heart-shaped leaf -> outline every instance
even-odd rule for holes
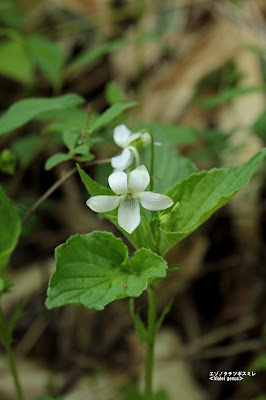
[[[76,235],[69,238],[67,242],[57,247],[55,252],[56,262],[56,269],[50,280],[47,295],[46,305],[48,309],[68,304],[81,304],[88,308],[93,308],[97,310],[101,310],[109,303],[116,299],[128,296],[133,297],[139,297],[143,291],[147,289],[149,282],[156,278],[163,278],[166,274],[167,263],[162,258],[148,249],[140,249],[136,251],[132,258],[128,259],[128,249],[120,238],[115,238],[111,233],[95,231],[93,233],[82,235]]]

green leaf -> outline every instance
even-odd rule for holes
[[[154,396],[154,400],[170,400],[169,396],[165,390],[164,389],[160,389]]]
[[[258,117],[255,122],[254,121],[253,128],[254,132],[265,140],[266,140],[266,110],[264,110]]]
[[[84,144],[82,145],[80,145],[75,148],[74,151],[75,154],[88,155],[89,155],[89,150],[88,145]]]
[[[252,370],[257,371],[266,370],[266,353],[262,354],[256,358],[254,359],[249,368]]]
[[[106,43],[102,45],[95,47],[97,48],[87,50],[76,58],[73,62],[69,64],[68,69],[69,72],[75,70],[73,69],[79,68],[83,66],[88,65],[95,61],[104,55],[110,53],[119,49],[123,47],[129,43],[129,41],[124,39],[120,39],[107,43]]]
[[[38,399],[36,400],[63,400],[63,398],[62,397],[58,398],[54,398],[53,396],[53,398],[49,397],[38,397]]]
[[[173,303],[173,300],[167,304],[164,308],[159,318],[156,323],[156,332],[158,332],[166,316],[170,311]]]
[[[73,152],[76,145],[80,136],[80,131],[72,129],[73,130],[67,130],[63,132],[63,139],[64,143],[68,149],[72,152]]]
[[[64,55],[61,49],[57,43],[48,40],[42,37],[38,36],[32,36],[29,40],[29,47],[32,54],[33,59],[39,68],[45,76],[55,87],[59,87],[61,83],[62,79],[63,68],[64,62]]]
[[[208,109],[212,109],[237,97],[254,93],[262,91],[265,91],[266,87],[266,85],[258,85],[260,86],[255,86],[243,88],[237,88],[227,89],[223,91],[216,96],[213,96],[202,101],[201,105],[202,103],[203,108]]]
[[[0,245],[0,273],[8,263],[10,256],[16,245],[18,240],[21,229],[21,225],[20,220],[13,206],[9,202],[1,186],[0,187],[0,238],[1,236]]]
[[[15,39],[11,39],[5,40],[0,43],[0,74],[20,82],[24,84],[29,85],[32,81],[32,63],[27,52],[25,45],[22,39],[17,38]]]
[[[266,393],[264,394],[260,394],[260,395],[253,398],[250,400],[266,400]]]
[[[24,15],[22,13],[20,8],[16,2],[12,2],[9,0],[1,0],[0,5],[0,20],[3,21],[6,26],[14,28],[20,26],[24,19]]]
[[[118,227],[133,245],[137,249],[142,247],[151,249],[151,250],[155,251],[155,244],[152,237],[151,226],[145,217],[141,217],[141,222],[137,229],[131,234],[129,234],[125,231],[118,225],[117,216],[117,211],[115,211],[103,214],[103,215]],[[77,163],[77,167],[81,178],[88,192],[91,196],[104,195],[114,195],[111,189],[100,185],[89,177],[79,166]]]
[[[22,301],[17,305],[15,310],[11,316],[8,322],[7,330],[7,334],[10,339],[12,339],[13,333],[13,332],[18,321],[23,315],[24,314],[24,310],[28,302],[28,299]]]
[[[56,270],[50,280],[47,295],[46,305],[49,309],[68,304],[81,304],[88,308],[93,308],[97,310],[101,310],[108,304],[116,299],[127,296],[132,297],[137,297],[141,295],[143,291],[147,289],[149,282],[156,278],[165,276],[166,272],[167,264],[161,257],[147,249],[141,249],[136,251],[132,258],[128,259],[128,250],[121,239],[115,238],[111,233],[94,231],[95,232],[85,235],[76,235],[69,238],[67,242],[56,248],[55,252],[56,262]]]
[[[154,171],[153,176],[155,177],[154,182],[154,192],[163,193],[168,188],[174,184],[186,178],[198,170],[197,169],[194,163],[186,157],[180,154],[165,138],[164,133],[157,124],[151,123],[142,124],[142,128],[147,128],[152,133],[155,142],[161,143],[161,146],[155,145],[154,148]],[[151,155],[151,146],[147,146],[141,154],[141,162],[149,168]]]
[[[46,113],[42,113],[38,118],[51,121],[45,129],[51,132],[60,132],[60,133],[74,129],[77,131],[82,132],[84,126],[87,118],[87,112],[83,109],[73,108],[64,109],[60,110],[52,111]],[[92,112],[90,119],[96,118]]]
[[[128,103],[117,103],[113,105],[109,108],[102,114],[89,126],[89,130],[91,133],[96,130],[106,125],[124,111],[129,108],[133,107],[137,105],[137,102],[130,102]]]
[[[181,264],[171,264],[168,268],[167,273],[169,273],[173,271],[177,270],[183,267],[185,265]]]
[[[121,394],[124,400],[144,400],[144,399],[137,385],[133,383],[132,383],[125,385],[121,390]]]
[[[67,72],[71,72],[77,68],[83,67],[90,64],[94,62],[104,55],[111,53],[130,44],[140,43],[148,41],[153,41],[159,39],[159,35],[154,33],[150,34],[142,34],[138,35],[132,39],[118,39],[98,46],[92,49],[87,50],[80,55],[78,55],[74,61],[70,63],[68,67]]]
[[[125,94],[121,87],[114,81],[110,81],[112,82],[107,83],[106,88],[106,97],[109,103],[110,104],[121,103],[125,101]]]
[[[188,178],[176,184],[164,193],[170,196],[176,204],[176,202],[181,202],[176,217],[180,216],[180,219],[176,218],[171,225],[162,225],[161,234],[161,255],[167,251],[175,244],[187,236],[195,230],[202,224],[219,208],[225,204],[241,189],[246,185],[266,155],[266,147],[257,153],[247,162],[236,166],[218,169],[214,168],[209,171],[202,171],[192,175]],[[162,214],[167,214],[167,211]]]
[[[197,139],[197,130],[194,128],[189,126],[185,126],[166,124],[157,124],[159,123],[155,124],[164,132],[165,136],[168,140],[178,144],[186,145],[195,143]]]
[[[75,157],[76,160],[77,158],[79,162],[88,162],[94,159],[94,155],[93,154],[83,155],[78,155],[78,152]]]
[[[19,101],[11,106],[0,118],[0,135],[7,133],[13,130],[18,128],[33,119],[37,117],[42,113],[48,111],[55,110],[59,110],[69,108],[76,106],[84,102],[83,98],[75,94],[67,94],[62,96],[54,98],[35,98],[27,99]]]
[[[6,174],[13,175],[15,171],[16,163],[16,156],[8,149],[4,149],[0,154],[0,171],[1,171]]]
[[[0,279],[0,296],[6,294],[10,292],[11,288],[13,285],[11,281],[7,280],[4,281],[1,277]]]
[[[92,179],[84,170],[80,168],[79,164],[77,164],[77,166],[81,179],[85,186],[91,196],[102,195],[108,195],[113,196],[114,194],[112,190],[107,187],[102,186]]]
[[[146,342],[148,338],[148,334],[147,330],[144,325],[139,315],[134,310],[134,300],[132,297],[130,300],[130,314],[134,322],[135,328],[140,340],[144,342]]]
[[[71,154],[65,153],[58,153],[53,155],[46,161],[45,165],[45,169],[46,171],[50,170],[60,163],[67,160],[71,159]]]

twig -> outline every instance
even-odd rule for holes
[[[69,171],[58,180],[40,197],[30,209],[27,214],[26,214],[22,220],[22,224],[24,224],[46,199],[59,187],[68,179],[77,172],[77,167],[75,167]],[[110,161],[110,159],[100,159],[102,160],[97,160],[86,163],[84,166],[95,165],[99,165],[107,163],[111,162]]]
[[[207,349],[202,352],[203,353],[195,354],[192,358],[202,359],[219,358],[221,358],[230,357],[238,354],[256,350],[262,346],[263,342],[260,340],[247,340],[231,345],[215,347],[212,349]]]
[[[198,352],[203,349],[205,349],[210,346],[220,342],[225,339],[233,336],[244,331],[249,329],[254,326],[258,321],[252,316],[248,316],[235,323],[227,324],[198,338],[194,340],[183,348],[184,352],[189,354],[193,354]]]

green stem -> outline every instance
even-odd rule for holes
[[[151,138],[151,160],[150,177],[150,190],[153,191],[154,187],[154,140],[153,136],[149,131]]]
[[[18,376],[14,357],[13,352],[11,346],[11,339],[9,336],[7,327],[6,323],[1,307],[0,308],[0,318],[1,336],[2,342],[6,352],[6,354],[8,361],[10,370],[13,380],[16,391],[17,399],[20,400],[24,400],[24,398]]]
[[[154,355],[154,346],[156,334],[156,293],[155,288],[150,287],[148,290],[149,296],[148,322],[148,338],[147,345],[146,360],[145,383],[144,396],[144,400],[153,400],[153,394],[152,385],[153,377]]]

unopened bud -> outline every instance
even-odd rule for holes
[[[146,132],[144,132],[141,137],[144,148],[145,147],[149,144],[151,143],[151,137],[150,133]]]
[[[178,211],[180,204],[178,201],[173,207],[169,213],[165,214],[160,217],[160,222],[163,224],[167,224],[173,222],[174,218],[175,218],[176,214]]]

